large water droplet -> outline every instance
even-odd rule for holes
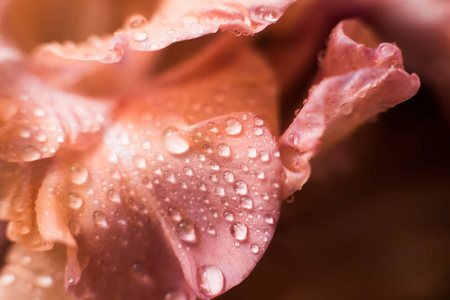
[[[147,165],[146,160],[143,156],[139,155],[135,155],[133,158],[133,162],[136,167],[140,169],[142,169],[146,168]]]
[[[119,203],[121,202],[119,193],[114,189],[110,189],[109,191],[108,189],[107,196],[110,201],[117,203]]]
[[[69,207],[76,210],[80,208],[81,207],[83,203],[83,199],[79,194],[75,193],[69,193],[68,198],[69,201],[68,204]]]
[[[291,132],[290,134],[289,132],[288,138],[288,142],[293,145],[296,146],[298,145],[299,141],[299,134],[296,132]]]
[[[189,149],[189,144],[181,135],[179,131],[179,130],[174,127],[169,127],[163,132],[162,137],[162,141],[164,146],[167,151],[173,154],[181,154],[185,152]]]
[[[223,177],[225,181],[230,183],[234,182],[234,175],[233,173],[229,171],[225,171],[223,174]]]
[[[197,274],[198,287],[200,291],[205,295],[210,297],[214,297],[218,295],[223,291],[225,284],[225,279],[223,274],[221,270],[215,266],[209,265],[205,265],[198,269]]]
[[[133,15],[129,20],[129,27],[134,28],[141,26],[146,23],[146,18],[141,15]]]
[[[243,241],[247,238],[248,230],[247,226],[244,224],[240,222],[236,222],[238,223],[233,223],[230,228],[230,231],[232,235],[235,239],[239,241]]]
[[[106,220],[106,216],[103,212],[99,211],[95,211],[93,214],[93,221],[98,225],[102,227],[108,227],[108,224]]]
[[[269,7],[263,6],[259,7],[258,6],[255,10],[255,15],[260,19],[269,22],[274,22],[278,20],[281,14],[281,12],[277,9]]]
[[[352,103],[350,102],[345,102],[347,103],[343,103],[339,108],[339,112],[343,115],[348,115],[352,113],[353,109]]]
[[[257,150],[253,147],[248,147],[247,150],[247,156],[250,158],[255,158],[257,155]]]
[[[137,29],[132,32],[132,37],[136,42],[140,42],[144,41],[148,38],[148,34],[142,29]]]
[[[247,209],[249,210],[253,208],[253,200],[251,198],[244,196],[243,198],[242,196],[240,203],[242,208]]]
[[[195,243],[197,240],[196,233],[194,225],[191,221],[187,219],[182,219],[178,224],[176,228],[176,232],[178,236],[182,241],[190,243]]]
[[[264,220],[266,223],[271,225],[274,224],[274,219],[271,215],[267,214],[264,216]]]
[[[224,123],[224,129],[227,134],[233,136],[238,134],[241,133],[242,129],[242,125],[240,121],[237,119],[233,117],[229,117],[231,118],[226,119]]]
[[[267,152],[263,151],[261,151],[260,154],[260,158],[262,162],[268,162],[270,160],[270,156]]]
[[[234,190],[237,194],[242,195],[246,195],[248,192],[248,187],[245,181],[241,180],[239,180],[234,183]]]
[[[87,181],[88,175],[88,171],[86,167],[80,164],[77,164],[71,168],[71,179],[72,183],[79,185],[83,184]]]
[[[41,158],[41,153],[36,148],[32,146],[29,146],[24,148],[21,156],[22,160],[26,162],[33,161],[37,160]]]
[[[223,157],[229,157],[231,153],[230,147],[226,144],[222,143],[218,145],[218,154]]]

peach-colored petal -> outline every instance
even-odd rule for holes
[[[1,64],[0,87],[0,159],[12,162],[26,162],[51,157],[57,152],[60,147],[81,149],[92,144],[100,132],[112,103],[68,93],[46,84],[27,71],[20,62]]]
[[[37,50],[36,55],[50,59],[54,55],[72,59],[99,61],[105,63],[110,63],[119,61],[127,48],[145,51],[152,51],[162,49],[175,42],[196,38],[222,30],[233,31],[239,34],[254,34],[277,21],[289,5],[294,2],[293,0],[273,1],[249,0],[243,1],[239,4],[206,0],[199,0],[186,2],[175,0],[164,2],[148,22],[142,15],[133,15],[127,20],[122,28],[115,32],[114,36],[107,36],[103,38],[94,37],[89,41],[78,46],[53,44],[44,46]]]
[[[12,198],[18,183],[18,177],[17,175],[18,167],[15,163],[10,163],[0,160],[0,182],[2,183],[0,186],[0,219],[4,220],[8,218]]]
[[[332,35],[320,74],[342,74],[324,78],[320,83],[313,87],[302,109],[280,139],[279,143],[286,174],[286,181],[283,192],[284,195],[289,195],[302,186],[309,176],[310,170],[309,161],[318,150],[320,142],[327,144],[333,143],[344,136],[375,115],[413,96],[419,88],[419,79],[415,74],[409,75],[402,69],[395,66],[401,66],[401,58],[397,49],[394,45],[384,44],[374,50],[362,45],[352,44],[341,28],[346,24],[338,26]],[[332,58],[337,53],[342,53],[339,61]],[[359,51],[349,51],[349,49],[357,47]],[[384,49],[392,50],[385,55]],[[343,51],[338,50],[339,47],[344,47]],[[365,62],[370,58],[370,63]]]
[[[64,288],[64,266],[66,261],[65,248],[61,246],[56,247],[50,251],[42,252],[32,251],[21,245],[15,243],[9,251],[4,265],[0,274],[0,299],[34,299],[36,298],[50,300],[64,300],[75,299],[67,294]]]

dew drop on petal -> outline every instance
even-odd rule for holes
[[[249,210],[253,208],[253,202],[251,198],[247,197],[246,198],[245,196],[241,198],[241,202],[240,203],[242,208],[247,209]]]
[[[223,214],[224,217],[226,221],[230,222],[234,221],[234,217],[233,213],[229,211],[225,211]]]
[[[231,151],[229,146],[226,144],[222,143],[218,145],[218,154],[223,157],[229,157],[231,155]]]
[[[174,221],[176,222],[180,222],[182,218],[180,213],[178,209],[174,207],[170,207],[167,212],[169,217]]]
[[[262,162],[268,162],[270,159],[270,157],[268,153],[264,151],[261,151],[260,154],[260,158]]]
[[[348,102],[344,103],[339,107],[339,112],[343,115],[350,115],[352,113],[353,109],[352,103]]]
[[[80,164],[77,164],[71,168],[71,179],[72,183],[79,185],[83,184],[87,181],[88,175],[88,171],[86,167]]]
[[[230,230],[231,233],[234,238],[239,241],[243,241],[247,238],[248,230],[247,226],[244,224],[240,222],[236,222],[231,225]]]
[[[299,136],[297,132],[291,132],[288,136],[288,142],[293,145],[296,146],[298,145],[299,141]]]
[[[259,246],[256,244],[252,244],[251,247],[251,252],[254,254],[258,254],[260,250]]]
[[[215,266],[211,265],[205,265],[197,270],[197,275],[198,287],[200,291],[205,295],[210,297],[214,297],[218,295],[223,291],[225,284],[225,279],[223,274],[221,270]]]
[[[120,203],[120,196],[118,192],[114,189],[109,189],[111,190],[108,190],[107,194],[107,198],[111,201],[116,203]]]
[[[257,150],[253,147],[248,147],[247,150],[247,156],[250,158],[255,158],[257,155]]]
[[[83,199],[79,194],[75,193],[69,193],[68,196],[68,201],[69,199],[68,206],[71,208],[75,210],[77,210],[81,207],[83,203]]]
[[[43,108],[35,108],[33,111],[33,115],[36,117],[40,118],[44,116],[45,116],[46,112]]]
[[[95,211],[92,216],[94,222],[98,225],[102,227],[108,227],[108,224],[106,220],[106,217],[104,213],[100,211]]]
[[[15,282],[16,276],[14,274],[6,273],[7,274],[2,274],[0,277],[0,286],[6,287],[4,286],[9,286]]]
[[[146,160],[143,156],[139,155],[135,155],[133,158],[133,162],[136,168],[142,169],[146,168],[147,165]]]
[[[174,154],[181,154],[185,152],[189,149],[189,143],[183,138],[178,130],[174,127],[169,127],[163,132],[162,137],[162,141],[165,148],[169,153]]]
[[[274,224],[274,220],[272,216],[268,214],[267,213],[264,217],[264,220],[266,223],[271,225]]]
[[[234,174],[230,171],[225,171],[223,174],[223,178],[226,182],[230,183],[234,182]]]
[[[41,153],[35,147],[31,146],[28,146],[23,149],[21,157],[23,161],[28,162],[37,160],[41,158]]]
[[[182,219],[178,224],[176,228],[176,232],[180,240],[190,243],[195,243],[197,240],[194,224],[191,221],[187,219]]]
[[[186,300],[188,299],[186,294],[184,291],[180,290],[177,289],[169,292],[164,296],[164,300]]]
[[[132,37],[136,42],[140,42],[144,41],[148,38],[148,34],[142,29],[137,29],[132,32]]]
[[[234,190],[237,194],[242,195],[246,195],[248,192],[248,187],[246,182],[242,180],[239,180],[234,183]]]
[[[240,121],[237,119],[233,117],[229,117],[231,118],[226,119],[224,123],[224,129],[226,134],[233,136],[238,134],[241,133],[242,129],[242,125]]]

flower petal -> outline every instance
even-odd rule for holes
[[[213,297],[236,285],[245,278],[265,251],[273,234],[279,213],[281,185],[281,163],[275,139],[266,123],[276,132],[277,122],[275,115],[276,91],[271,74],[263,62],[245,47],[237,47],[236,52],[230,55],[218,54],[222,59],[220,64],[204,69],[202,75],[186,72],[190,67],[183,66],[186,76],[185,80],[170,76],[126,101],[117,111],[117,121],[106,130],[101,143],[84,152],[67,151],[53,158],[53,163],[38,193],[36,207],[38,230],[46,242],[62,242],[69,245],[67,284],[76,296],[108,300],[112,297],[161,298],[177,295],[190,299]],[[249,112],[226,114],[237,110],[252,110],[261,114],[263,118]],[[237,69],[240,73],[239,79],[235,76]],[[264,107],[257,101],[266,101]],[[119,282],[111,286],[110,281]]]
[[[110,63],[119,61],[123,55],[126,48],[145,51],[152,51],[164,48],[175,42],[196,38],[222,30],[233,31],[239,34],[255,34],[278,20],[289,5],[294,2],[293,0],[273,1],[250,0],[236,4],[224,3],[208,0],[199,0],[187,2],[176,0],[164,1],[148,22],[142,15],[133,15],[125,23],[123,27],[113,35],[102,38],[94,38],[78,47],[53,44],[44,46],[37,50],[36,55],[50,57],[54,55],[72,59],[99,61],[105,63]]]
[[[60,147],[80,149],[92,144],[102,128],[105,119],[110,110],[111,103],[97,99],[88,98],[68,93],[50,86],[46,84],[25,70],[21,63],[1,64],[2,74],[0,78],[1,83],[0,94],[0,159],[12,162],[28,162],[54,156]]]
[[[321,141],[326,144],[331,144],[349,133],[367,120],[379,113],[411,97],[417,92],[419,85],[419,79],[415,74],[409,75],[402,69],[395,66],[401,66],[401,61],[398,50],[394,45],[384,44],[375,49],[368,48],[363,45],[350,42],[341,28],[346,25],[341,23],[331,36],[329,45],[320,74],[326,76],[330,74],[335,76],[326,77],[318,84],[311,89],[309,96],[300,112],[280,139],[279,143],[286,174],[286,181],[283,194],[289,195],[302,186],[309,176],[310,170],[309,161],[315,154]],[[338,60],[333,57],[338,53],[347,53]],[[384,49],[389,49],[386,56]],[[336,48],[343,47],[342,51]]]
[[[54,300],[75,299],[67,294],[64,288],[64,266],[66,261],[65,252],[65,248],[61,246],[56,247],[50,251],[42,252],[32,251],[18,244],[14,244],[10,250],[6,258],[5,264],[2,268],[0,275],[0,299],[31,299],[39,295],[39,299]]]

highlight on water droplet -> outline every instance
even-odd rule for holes
[[[144,41],[148,38],[148,34],[144,30],[139,28],[139,29],[134,30],[132,33],[132,37],[136,42],[140,42]]]
[[[81,207],[83,203],[83,199],[79,194],[75,193],[69,193],[68,196],[68,201],[69,199],[68,206],[71,208],[75,210],[77,210]]]
[[[258,254],[260,250],[259,246],[256,244],[252,244],[250,248],[252,253],[254,254]]]
[[[163,132],[162,137],[162,141],[165,148],[169,153],[174,154],[180,154],[184,153],[188,150],[190,146],[188,142],[182,136],[178,129],[174,127],[169,127]]]
[[[198,240],[197,239],[196,233],[194,225],[191,221],[187,219],[182,219],[178,224],[176,228],[176,232],[180,240],[181,240],[188,243],[194,243]]]
[[[199,291],[205,295],[210,297],[214,297],[220,294],[224,290],[225,284],[225,278],[222,272],[218,267],[211,265],[204,265],[197,270],[197,278]]]
[[[243,241],[246,240],[248,232],[248,229],[246,225],[240,222],[235,222],[237,223],[233,223],[230,227],[230,231],[232,235],[235,239],[239,241]]]
[[[72,183],[79,185],[83,184],[87,181],[88,175],[88,171],[86,167],[80,164],[77,164],[71,168],[71,179]]]
[[[240,121],[236,118],[235,117],[231,117],[227,119],[226,119],[224,123],[224,131],[229,135],[233,136],[238,134],[241,133],[242,129],[242,125]]]

